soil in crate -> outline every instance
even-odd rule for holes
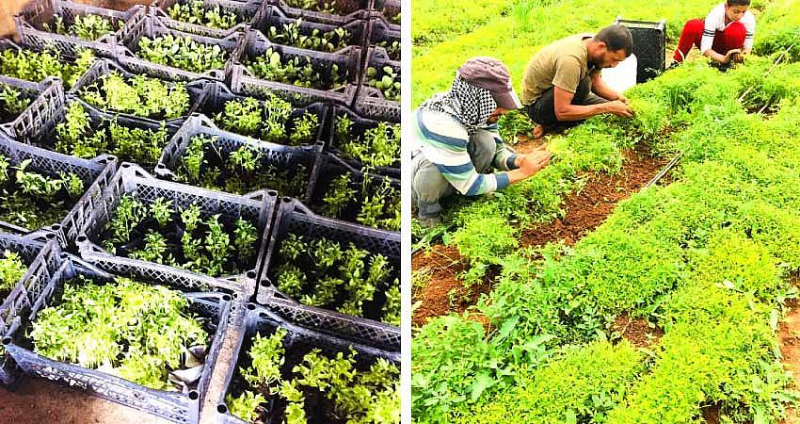
[[[0,154],[0,220],[29,230],[33,230],[61,222],[84,193],[84,181],[74,174],[65,174],[58,176],[51,176],[28,170],[29,160],[18,164],[13,164],[4,156]]]
[[[246,391],[260,394],[266,401],[250,413],[254,423],[275,424],[286,422],[289,415],[298,416],[298,410],[302,410],[305,419],[301,421],[325,424],[343,424],[350,419],[365,415],[380,402],[385,414],[390,407],[397,415],[399,421],[399,371],[397,366],[388,361],[357,353],[351,349],[348,353],[344,349],[322,348],[310,342],[296,338],[290,334],[281,335],[285,329],[259,331],[262,339],[272,339],[272,346],[281,346],[276,349],[253,349],[254,345],[268,345],[264,342],[255,341],[255,335],[243,344],[237,369],[226,401],[231,412],[246,413],[244,409],[237,412],[233,400]],[[248,382],[244,375],[254,376],[269,367],[279,367],[280,371],[276,381],[266,384]],[[338,394],[351,403],[353,411],[347,411],[332,400]],[[287,400],[285,393],[290,393],[284,387],[288,383],[300,392],[295,392],[296,398],[292,401]],[[328,385],[324,391],[315,386],[314,379]],[[330,383],[345,385],[347,393],[336,387],[331,387]],[[257,362],[253,358],[253,352],[262,352]],[[358,399],[360,392],[367,397]],[[327,372],[333,369],[338,370],[334,373]],[[358,389],[360,385],[364,388],[363,392]],[[282,337],[283,344],[277,344]],[[254,367],[254,361],[260,364]]]
[[[272,281],[282,293],[304,304],[337,311],[344,314],[386,322],[393,325],[399,325],[400,315],[399,270],[394,268],[385,256],[360,249],[351,244],[341,243],[322,238],[312,239],[289,233],[281,242],[277,261],[271,273]]]
[[[126,194],[121,199],[99,240],[100,244],[109,252],[121,256],[168,265],[216,277],[239,274],[254,269],[260,234],[256,224],[247,220],[220,214],[204,217],[196,204],[179,211],[175,210],[171,202],[161,198],[148,205]]]
[[[139,117],[157,120],[175,119],[185,115],[189,109],[191,100],[188,92],[185,83],[170,83],[143,75],[138,75],[133,78],[127,78],[116,72],[111,72],[92,84],[80,90],[79,96],[85,101],[91,105],[101,109],[130,114]]]
[[[348,172],[320,175],[315,188],[315,194],[311,200],[311,207],[316,213],[329,217],[372,227],[393,231],[399,231],[401,226],[400,217],[400,190],[392,184],[390,179],[368,178],[367,182],[363,184],[363,179],[359,178]]]
[[[8,123],[16,119],[30,104],[36,97],[36,93],[26,90],[20,89],[0,83],[0,123]]]
[[[181,181],[208,189],[227,192],[241,195],[263,189],[276,190],[281,196],[300,197],[305,195],[310,177],[311,168],[301,163],[288,168],[278,165],[269,164],[263,157],[264,153],[256,148],[245,145],[236,150],[226,153],[217,148],[213,137],[203,136],[194,136],[175,173]]]
[[[196,386],[212,337],[216,330],[213,319],[199,315],[192,311],[190,302],[181,292],[161,286],[142,283],[123,278],[107,281],[77,275],[57,288],[49,307],[38,312],[35,319],[26,330],[24,339],[20,340],[20,346],[52,360],[76,365],[114,375],[143,386],[158,390],[182,390]]]

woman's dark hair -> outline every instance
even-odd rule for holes
[[[727,4],[729,7],[732,6],[750,6],[751,2],[750,0],[727,0]]]

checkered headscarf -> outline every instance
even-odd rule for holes
[[[452,115],[460,121],[471,135],[480,127],[486,125],[488,117],[498,107],[489,90],[482,88],[476,87],[468,83],[457,73],[449,92],[437,94],[421,105],[421,109],[446,113]]]

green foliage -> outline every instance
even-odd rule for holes
[[[326,71],[327,76],[323,76],[323,72],[315,66],[309,57],[302,58],[298,56],[288,58],[282,57],[280,53],[270,48],[264,54],[252,59],[247,57],[243,63],[256,77],[267,80],[301,87],[328,90],[335,89],[347,83],[348,72],[340,73],[339,65],[333,64]]]
[[[499,217],[488,216],[484,218],[470,221],[466,225],[455,232],[451,240],[463,258],[469,263],[470,268],[464,277],[466,284],[479,284],[490,265],[498,265],[503,257],[518,245],[514,230],[509,223]]]
[[[94,41],[105,35],[113,33],[115,30],[110,20],[101,16],[88,14],[89,15],[75,15],[72,25],[65,25],[63,18],[59,15],[55,15],[54,21],[52,27],[48,24],[44,25],[45,30],[55,32],[62,35],[66,35],[76,37],[86,41]]]
[[[250,97],[230,101],[225,104],[224,111],[216,115],[214,119],[218,126],[226,130],[253,137],[257,137],[269,142],[297,146],[305,144],[313,144],[319,127],[319,117],[306,111],[298,118],[292,119],[293,107],[290,103],[270,93],[267,99],[262,102]]]
[[[323,204],[316,208],[324,215],[341,219],[346,212],[353,210],[357,211],[353,218],[363,225],[398,231],[400,230],[400,194],[398,189],[392,186],[391,181],[388,177],[382,180],[378,180],[365,177],[360,186],[353,183],[350,174],[345,173],[336,176],[324,192]]]
[[[231,414],[247,422],[253,422],[257,420],[259,415],[256,409],[262,404],[266,403],[264,396],[258,393],[254,393],[249,391],[245,391],[239,397],[235,398],[229,394],[226,398],[226,403]]]
[[[531,137],[535,125],[530,119],[524,110],[513,110],[503,115],[498,121],[499,131],[504,142],[512,145],[517,144],[520,140],[517,136],[524,135]]]
[[[72,102],[67,109],[64,120],[56,126],[56,135],[55,150],[66,154],[88,159],[93,158],[103,153],[112,153],[123,161],[133,162],[145,166],[155,166],[159,159],[163,148],[167,143],[167,131],[166,126],[161,126],[157,131],[126,127],[119,124],[114,120],[93,123],[88,113],[80,103]]]
[[[182,365],[181,356],[189,346],[206,342],[207,335],[200,323],[189,314],[187,300],[181,293],[159,286],[150,286],[123,278],[101,285],[81,277],[65,284],[62,300],[58,305],[41,310],[32,325],[30,336],[34,344],[36,353],[55,360],[75,363],[81,366],[94,369],[101,368],[107,372],[153,389],[165,389],[168,385],[166,377],[168,370],[179,369]]]
[[[141,117],[160,119],[173,119],[185,115],[189,108],[190,98],[184,83],[168,83],[140,74],[131,79],[127,79],[115,71],[102,77],[100,81],[92,84],[83,89],[80,93],[81,98],[90,104],[99,108],[130,114]]]
[[[367,72],[367,84],[380,90],[386,100],[395,101],[400,101],[401,87],[400,75],[395,69],[390,66],[384,66],[380,71],[376,68],[372,67],[368,67]]]
[[[329,31],[325,31],[315,28],[309,31],[302,28],[303,19],[301,17],[295,22],[285,24],[279,29],[274,26],[270,27],[265,35],[272,41],[281,44],[300,48],[326,52],[333,52],[345,47],[349,44],[352,34],[343,28],[337,28]]]
[[[231,11],[223,10],[219,5],[212,7],[206,7],[203,0],[192,0],[185,2],[177,2],[166,11],[172,19],[192,24],[195,24],[217,29],[229,29],[241,22],[243,18]]]
[[[352,121],[346,116],[341,116],[336,123],[336,140],[340,145],[341,150],[351,157],[361,162],[368,167],[379,167],[396,166],[399,162],[400,154],[401,128],[400,124],[391,124],[387,122],[379,122],[377,126],[365,130],[361,136],[353,134]]]
[[[1,89],[0,92],[0,111],[8,115],[12,119],[24,111],[30,104],[32,100],[26,93],[11,86],[3,84],[0,84]]]
[[[228,53],[218,45],[209,45],[198,43],[188,36],[178,37],[171,35],[166,35],[153,39],[143,36],[139,42],[137,56],[157,64],[179,68],[191,72],[201,73],[211,70],[224,68]]]
[[[21,257],[18,253],[8,250],[4,250],[2,259],[0,257],[0,293],[6,293],[11,291],[17,283],[19,283],[22,278],[27,271],[28,267],[23,261]]]
[[[39,82],[50,76],[60,77],[68,89],[74,85],[77,81],[89,68],[96,58],[89,49],[78,50],[78,57],[74,60],[66,60],[55,48],[50,48],[40,51],[7,49],[0,53],[0,74],[30,81]]]
[[[401,50],[402,50],[400,41],[385,40],[377,43],[376,42],[376,46],[382,47],[387,50],[387,54],[391,60],[396,61],[401,61]]]
[[[337,10],[336,4],[335,0],[330,1],[322,0],[287,0],[286,4],[291,7],[298,8],[329,14],[335,14],[339,15],[344,14]]]

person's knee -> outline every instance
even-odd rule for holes
[[[412,165],[412,184],[413,198],[419,206],[432,203],[438,203],[440,199],[446,195],[449,183],[444,177],[435,165],[422,158],[419,162]]]
[[[468,146],[468,150],[474,166],[479,173],[488,173],[491,169],[491,164],[497,149],[497,144],[492,134],[489,131],[478,129],[470,138]]]
[[[730,41],[734,48],[741,48],[743,45],[746,37],[747,31],[745,25],[740,22],[733,22],[723,31],[723,35],[726,39]]]

